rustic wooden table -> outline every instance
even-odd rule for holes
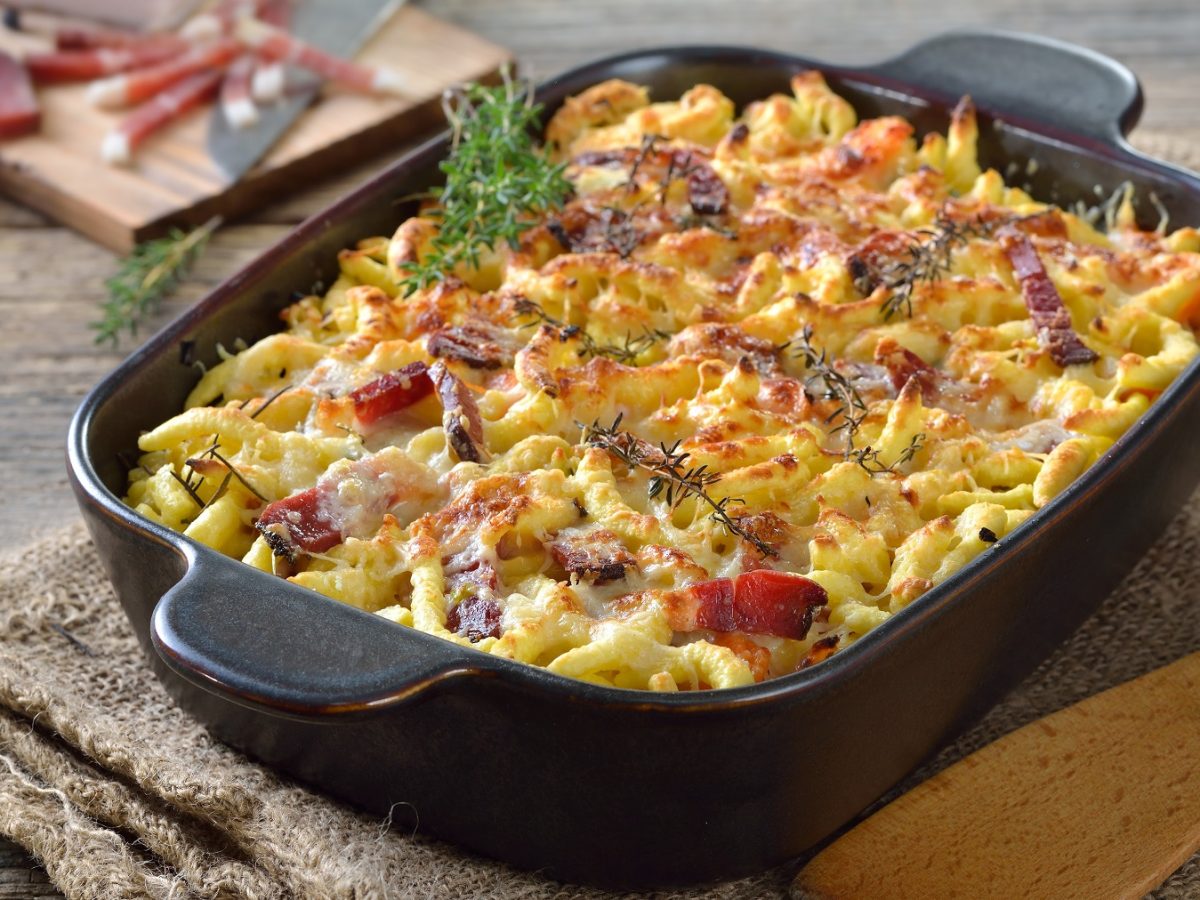
[[[1188,0],[994,0],[950,5],[932,0],[864,0],[834,4],[803,0],[600,0],[588,4],[558,0],[420,0],[423,7],[513,49],[534,77],[544,77],[589,58],[655,44],[712,43],[759,45],[841,62],[865,62],[893,55],[922,38],[953,27],[984,26],[1038,33],[1083,44],[1123,61],[1142,77],[1147,109],[1133,141],[1161,153],[1166,146],[1196,162],[1200,139],[1200,108],[1194,97],[1200,70],[1200,5]],[[90,327],[116,261],[109,252],[32,212],[0,199],[0,355],[9,373],[0,383],[0,546],[19,545],[76,517],[63,462],[64,436],[69,418],[85,392],[134,346],[126,340],[119,351],[93,345]],[[221,231],[204,255],[189,283],[162,310],[149,329],[153,332],[309,214],[321,208],[382,163],[378,159],[325,184],[316,185]],[[0,840],[0,898],[59,896],[19,849]]]

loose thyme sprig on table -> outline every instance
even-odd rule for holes
[[[671,335],[667,332],[661,330],[645,328],[641,335],[626,334],[622,344],[600,344],[584,330],[575,325],[567,325],[548,314],[540,304],[526,298],[519,298],[514,305],[514,309],[518,316],[527,316],[533,319],[529,324],[545,323],[558,330],[566,337],[580,336],[581,344],[579,354],[582,358],[603,356],[627,365],[633,365],[641,353],[658,343],[670,339]]]
[[[943,210],[938,215],[933,227],[916,231],[917,237],[907,248],[909,258],[874,273],[868,266],[856,280],[856,287],[868,294],[880,283],[888,290],[880,309],[885,321],[902,311],[907,318],[913,315],[912,297],[915,287],[922,283],[933,283],[948,274],[952,266],[954,250],[967,244],[972,237],[989,236],[1001,222],[986,222],[980,219],[953,220]]]
[[[566,163],[553,164],[538,150],[532,133],[538,128],[541,105],[533,102],[532,89],[525,81],[514,80],[508,69],[503,70],[503,84],[492,88],[474,83],[448,92],[443,96],[443,109],[453,132],[451,154],[438,166],[445,176],[445,186],[435,194],[438,206],[426,213],[439,220],[439,230],[423,260],[407,265],[408,275],[400,284],[406,295],[445,278],[460,262],[477,268],[481,252],[503,241],[516,249],[521,234],[536,223],[534,216],[561,207],[573,188],[564,175]]]
[[[105,282],[108,295],[102,307],[103,318],[91,325],[96,330],[95,343],[109,342],[115,347],[119,342],[121,333],[127,331],[134,337],[145,318],[157,311],[163,301],[187,273],[206,243],[222,222],[221,217],[215,217],[187,234],[175,228],[166,237],[141,243],[123,260],[117,273]]]
[[[728,512],[730,504],[744,504],[743,499],[730,497],[714,500],[706,490],[721,479],[720,473],[707,471],[707,465],[691,466],[687,464],[690,454],[679,450],[680,441],[669,447],[662,443],[656,448],[648,442],[621,428],[623,414],[618,414],[611,426],[603,426],[598,419],[590,425],[577,423],[582,430],[581,443],[604,450],[631,468],[639,468],[652,474],[648,489],[650,499],[662,495],[672,508],[691,496],[712,509],[711,517],[733,534],[751,543],[764,556],[778,556],[777,551],[760,538],[744,529]]]

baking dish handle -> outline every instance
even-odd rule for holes
[[[157,603],[151,619],[150,637],[160,657],[176,674],[211,693],[240,704],[293,718],[322,719],[366,714],[424,696],[447,682],[494,672],[494,658],[381,619],[206,550],[194,551],[188,571]]]
[[[1133,128],[1141,114],[1143,101],[1140,85],[1132,72],[1122,64],[1095,51],[1054,39],[1010,32],[962,30],[949,32],[924,41],[899,56],[870,68],[875,73],[908,85],[919,86],[951,102],[968,93],[980,108],[1013,121],[1024,120],[1114,145]]]

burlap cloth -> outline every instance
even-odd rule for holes
[[[23,845],[44,864],[54,884],[71,898],[204,897],[403,897],[572,898],[610,895],[564,885],[478,857],[439,842],[403,833],[289,782],[209,738],[204,729],[176,707],[150,673],[82,525],[77,524],[0,560],[0,833]],[[1200,649],[1200,499],[1199,493],[1131,576],[1070,641],[983,720],[898,789],[903,790],[1016,727]],[[787,895],[796,863],[739,882],[658,896],[742,898]],[[1162,898],[1200,897],[1200,859],[1197,854],[1154,894]],[[1155,154],[1195,165],[1193,148],[1151,137],[1138,142]]]

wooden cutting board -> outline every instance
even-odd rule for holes
[[[357,54],[359,62],[396,67],[420,90],[417,99],[365,97],[328,88],[294,124],[257,167],[231,185],[204,150],[211,107],[205,107],[172,124],[141,146],[132,167],[117,169],[99,158],[101,138],[122,114],[98,110],[84,100],[85,85],[61,85],[37,89],[44,115],[41,133],[0,144],[0,192],[37,209],[118,252],[126,252],[137,242],[162,233],[172,225],[197,224],[218,213],[230,218],[303,186],[309,181],[380,152],[435,126],[441,119],[440,95],[445,88],[466,81],[495,78],[502,64],[512,58],[507,50],[411,6],[401,7]],[[0,48],[15,54],[48,47],[45,39],[0,28]]]

